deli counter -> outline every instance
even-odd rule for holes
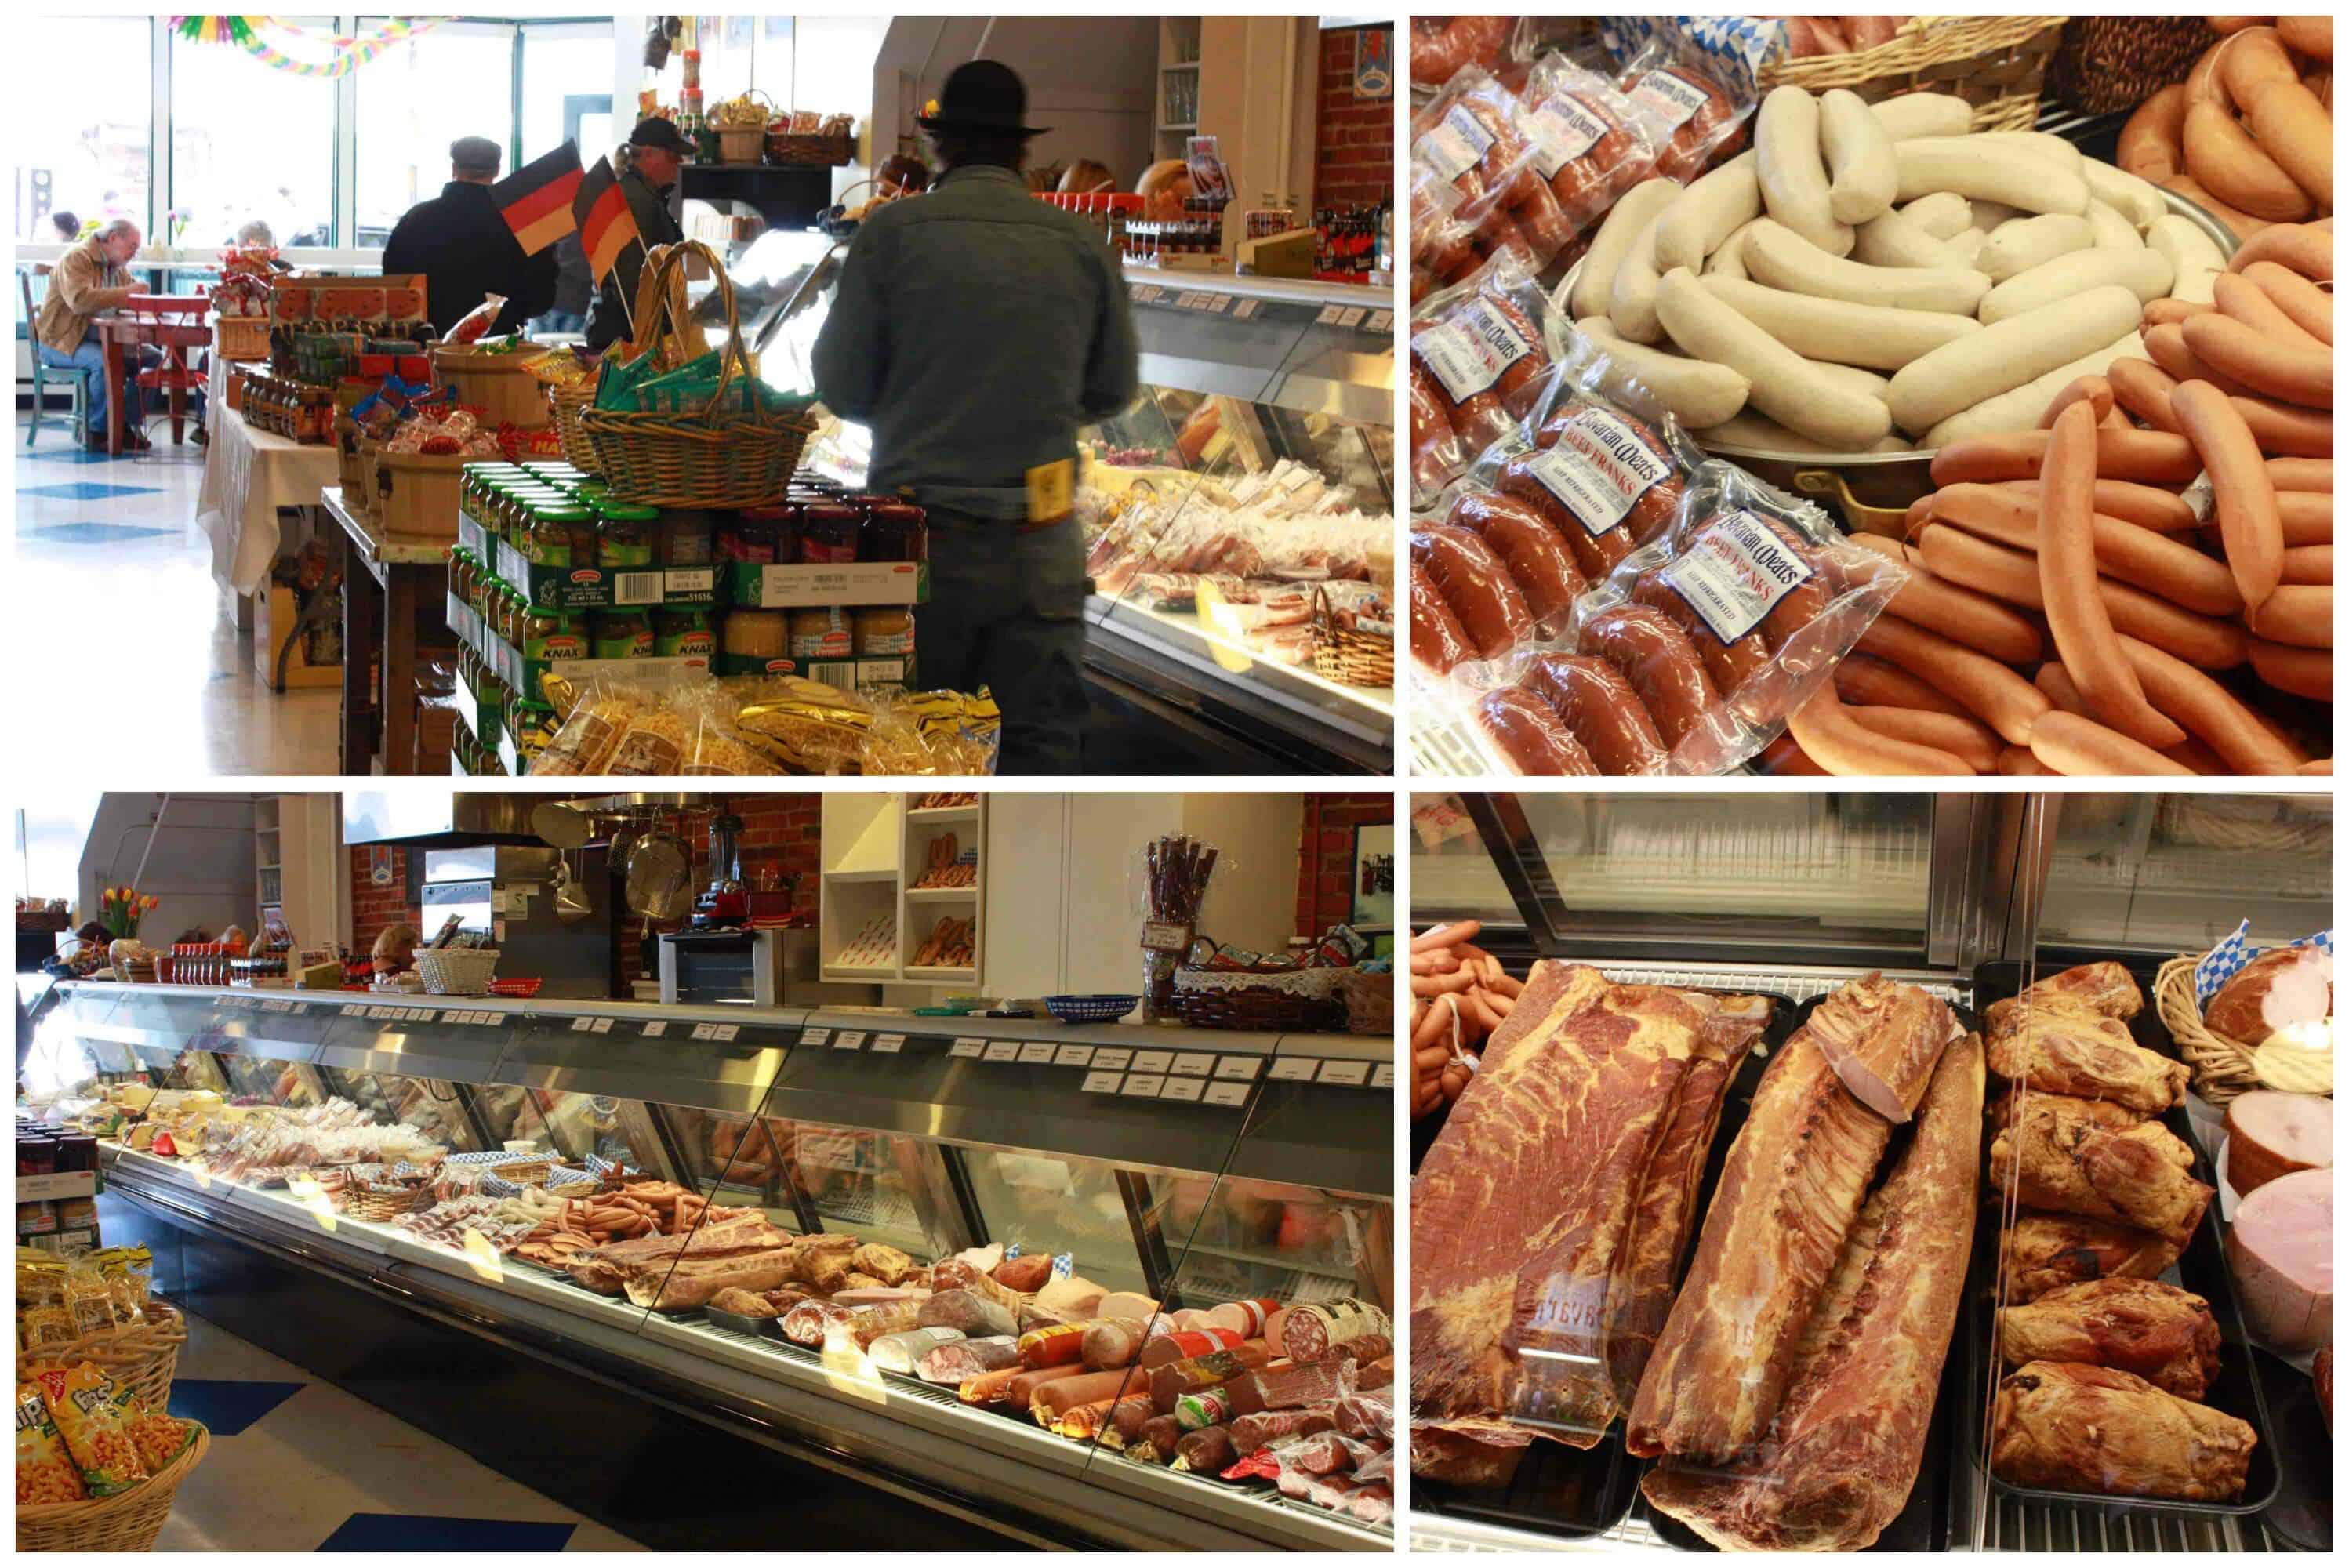
[[[364,995],[61,982],[33,1049],[79,1055],[86,1078],[158,1090],[152,1109],[203,1089],[236,1107],[320,1108],[449,1150],[442,1170],[523,1143],[560,1165],[625,1168],[801,1238],[844,1233],[920,1263],[992,1245],[1054,1259],[1054,1272],[1158,1302],[1160,1314],[1244,1299],[1388,1305],[1392,1290],[1392,1065],[1380,1040],[898,1014]],[[936,1547],[1392,1548],[1387,1521],[1133,1458],[957,1398],[957,1387],[885,1371],[836,1336],[818,1348],[788,1342],[769,1323],[634,1305],[492,1243],[495,1222],[434,1223],[440,1204],[382,1223],[265,1171],[215,1172],[200,1152],[158,1153],[104,1141],[109,1233],[155,1246],[158,1292],[307,1367],[368,1320],[440,1336],[435,1360],[490,1364],[505,1389],[493,1412],[450,1411],[419,1370],[374,1398],[585,1512],[608,1521],[606,1481],[512,1444],[511,1430],[558,1433],[583,1418],[631,1432],[640,1418],[726,1454],[668,1462],[759,1467],[778,1501],[768,1516],[689,1522],[665,1542],[639,1519],[612,1522],[656,1545],[773,1545],[778,1523],[802,1546],[871,1545],[870,1503],[902,1511],[891,1539]],[[573,1460],[597,1446],[591,1429],[551,1444]],[[820,1509],[787,1500],[812,1487],[831,1501]]]
[[[1960,1026],[1998,1035],[1981,1009],[2075,965],[2117,960],[2143,995],[2127,1031],[2145,1051],[2191,1061],[2173,1037],[2157,990],[2166,962],[2206,953],[2246,923],[2252,949],[2297,944],[2332,927],[2332,808],[2330,795],[1828,792],[1775,794],[1418,794],[1413,802],[1412,930],[1475,921],[1471,941],[1516,977],[1545,958],[1592,964],[1618,985],[1655,985],[1767,998],[1771,1019],[1753,1052],[1733,1061],[1718,1136],[1691,1188],[1695,1217],[1664,1283],[1691,1290],[1704,1258],[1694,1224],[1738,1201],[1722,1172],[1767,1067],[1830,992],[1874,973],[1940,998]],[[2180,1100],[2158,1122],[2193,1152],[2195,1177],[2220,1190],[2158,1279],[2207,1298],[2220,1343],[2206,1401],[2257,1436],[2240,1484],[2199,1502],[2011,1483],[1993,1459],[1990,1395],[2003,1373],[1995,1329],[2002,1296],[2000,1189],[1982,1185],[1951,1335],[1909,1487],[1890,1496],[1874,1549],[1902,1551],[2330,1551],[2333,1448],[2306,1346],[2264,1338],[2231,1258],[2240,1199],[2220,1174],[2225,1111],[2184,1071]],[[1707,1474],[1702,1462],[1639,1458],[1628,1449],[1629,1395],[1572,1439],[1535,1439],[1510,1470],[1469,1479],[1421,1465],[1415,1428],[1411,1542],[1424,1550],[1708,1548],[1720,1542],[1645,1490],[1654,1476]],[[1422,1091],[1414,1072],[1410,1161],[1416,1181],[1439,1149],[1456,1163],[1460,1140],[1438,1139],[1474,1088]],[[1766,1446],[1727,1476],[1731,1536],[1775,1509],[1736,1486],[1768,1488]],[[1884,1480],[1867,1452],[1837,1448],[1834,1471],[1868,1477],[1820,1509],[1829,1515]],[[1428,1258],[1413,1257],[1413,1304],[1445,1287]],[[1887,1169],[1926,1136],[1897,1130]],[[1415,1418],[1427,1419],[1429,1389],[1414,1387]],[[1992,1069],[1987,1092],[1994,1099],[2009,1086]],[[1632,1374],[1643,1414],[1652,1391]]]
[[[1213,758],[1216,772],[1392,773],[1394,694],[1392,671],[1394,320],[1390,292],[1368,287],[1126,267],[1143,394],[1128,413],[1081,431],[1076,513],[1086,541],[1089,575],[1087,676],[1096,697],[1164,758]],[[773,231],[752,244],[730,272],[767,380],[801,388],[812,385],[809,356],[831,302],[842,241]],[[865,430],[828,417],[809,447],[808,464],[844,484],[862,485],[871,456]],[[1315,659],[1317,616],[1361,634],[1336,639],[1327,669]]]

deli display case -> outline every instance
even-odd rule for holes
[[[1412,930],[1453,929],[1422,952],[1498,961],[1505,1017],[1488,1033],[1464,1026],[1446,1052],[1482,1057],[1459,1082],[1421,1085],[1435,1058],[1413,1051],[1414,1234],[1462,1160],[1462,1130],[1486,1127],[1479,1074],[1514,1073],[1526,1040],[1570,1037],[1556,960],[1596,966],[1609,986],[1761,998],[1768,1023],[1726,1066],[1713,1140],[1688,1175],[1686,1228],[1657,1279],[1675,1308],[1644,1367],[1578,1427],[1530,1395],[1500,1403],[1519,1449],[1476,1449],[1484,1467],[1464,1466],[1430,1429],[1462,1413],[1414,1369],[1411,1544],[1421,1549],[1611,1549],[1807,1544],[1801,1532],[1871,1508],[1865,1534],[1877,1551],[2330,1551],[2332,1440],[2304,1321],[2278,1309],[2273,1279],[2224,1160],[2239,1094],[2179,1034],[2214,998],[2192,989],[2197,960],[2235,939],[2331,972],[2332,806],[2329,795],[1833,792],[1793,794],[1422,794],[1413,801]],[[1989,1044],[1979,1112],[1960,1102],[1960,1162],[1981,1176],[1949,1279],[1953,1325],[1908,1449],[1883,1438],[1901,1418],[1870,1408],[1914,1362],[1870,1359],[1931,1309],[1887,1315],[1837,1273],[1815,1296],[1851,1305],[1827,1333],[1805,1333],[1771,1439],[1709,1460],[1669,1458],[1690,1377],[1667,1347],[1703,1344],[1713,1281],[1739,1277],[1737,1212],[1758,1189],[1739,1150],[1773,1100],[1767,1078],[1831,999],[1877,978],[1935,999]],[[2086,1226],[2007,1150],[2005,1128],[2108,1098],[2082,1084],[2050,1091],[2024,1047],[2034,1016],[2066,1024],[2059,985],[2009,1000],[2060,975],[2118,986],[2092,1026],[2153,1072],[2154,1099],[2087,1108],[2192,1164],[2164,1178],[2198,1197],[2163,1253],[2114,1260],[2084,1239],[2064,1258],[2080,1289],[2141,1288],[2191,1305],[2211,1346],[2187,1394],[2210,1425],[2180,1451],[2218,1451],[2218,1432],[2252,1439],[2202,1498],[2056,1483],[2024,1472],[2011,1444],[2032,1418],[2022,1398],[2000,1312],[2043,1300],[2046,1281],[2000,1266],[2024,1221]],[[1869,1194],[1837,1268],[1899,1270],[1897,1229],[1867,1229],[1936,1128],[1930,1098],[1849,1192]],[[1457,1253],[1414,1254],[1411,1314],[1415,1349],[1441,1323]],[[1619,1101],[1581,1113],[1582,1140],[1599,1147]],[[2329,1293],[2329,1217],[2294,1244],[2320,1254]],[[1789,1170],[1837,1157],[1831,1128]],[[1930,1295],[1893,1274],[1877,1285],[1904,1302]],[[2330,1098],[2270,1095],[2296,1102],[2329,1128]],[[1821,1079],[1859,1118],[1852,1075]],[[1609,1288],[1604,1359],[1612,1368],[1619,1301]],[[2329,1192],[2330,1156],[2301,1180]],[[2116,1453],[2126,1409],[2102,1413]],[[2127,1397],[2170,1401],[2179,1384]],[[1826,1497],[1821,1475],[1853,1479]]]
[[[1089,558],[1087,676],[1100,699],[1176,753],[1216,758],[1221,771],[1391,774],[1393,756],[1393,315],[1391,294],[1364,286],[1125,268],[1140,358],[1141,398],[1127,413],[1081,431],[1076,508]],[[764,378],[796,389],[812,386],[811,352],[831,304],[843,241],[774,231],[754,242],[730,273]],[[862,486],[871,459],[867,431],[828,416],[808,449],[808,465],[844,484]]]
[[[758,1271],[781,1253],[854,1258],[878,1304],[913,1305],[934,1261],[1032,1259],[1046,1284],[1019,1311],[1083,1290],[1140,1298],[1157,1318],[1236,1302],[1330,1314],[1361,1351],[1392,1356],[1392,1065],[1380,1040],[847,1011],[304,993],[62,982],[33,1042],[55,1078],[134,1109],[134,1120],[102,1143],[109,1233],[154,1248],[158,1292],[305,1366],[367,1321],[440,1335],[446,1357],[506,1389],[460,1437],[421,1367],[388,1399],[422,1404],[450,1440],[495,1447],[529,1483],[599,1517],[595,1469],[512,1453],[512,1431],[554,1434],[582,1419],[627,1426],[633,1407],[727,1448],[730,1464],[771,1464],[775,1512],[700,1518],[659,1544],[772,1544],[779,1511],[802,1546],[871,1545],[871,1506],[893,1509],[892,1539],[945,1546],[1392,1550],[1392,1504],[1374,1467],[1320,1493],[1176,1469],[1103,1428],[1069,1438],[1029,1410],[966,1401],[963,1387],[887,1369],[828,1311],[812,1343],[781,1332],[792,1319],[727,1313],[777,1280]],[[381,1162],[351,1169],[367,1194],[405,1159],[438,1173],[405,1212],[356,1204],[329,1167],[300,1164],[336,1138],[359,1140]],[[567,1191],[550,1169],[605,1179],[564,1222],[525,1222]],[[1348,1396],[1371,1400],[1377,1374],[1355,1353],[1332,1359]],[[574,1246],[635,1236],[604,1255],[609,1278],[567,1264]],[[553,1443],[575,1460],[595,1447],[592,1428]],[[534,1402],[547,1377],[564,1378],[559,1408]],[[800,1510],[790,1494],[820,1484],[828,1501]]]

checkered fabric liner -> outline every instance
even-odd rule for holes
[[[2220,943],[2196,965],[2195,986],[2198,1006],[2207,1006],[2222,985],[2251,962],[2271,949],[2251,948],[2247,944],[2248,919]],[[2333,952],[2333,935],[2329,928],[2284,945],[2292,946],[2314,944],[2330,956]]]
[[[1728,16],[1614,16],[1600,20],[1600,41],[1618,65],[1627,62],[1652,38],[1672,53],[1697,60],[1721,85],[1745,104],[1754,103],[1761,96],[1756,78],[1761,67],[1787,49],[1785,23],[1767,18]]]
[[[1069,1278],[1073,1276],[1074,1261],[1072,1253],[1065,1253],[1053,1255],[1050,1274],[1057,1278]],[[1014,1242],[1005,1245],[1003,1255],[1006,1261],[1023,1255],[1024,1249],[1021,1243]]]

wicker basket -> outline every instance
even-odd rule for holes
[[[475,459],[458,454],[383,451],[376,461],[376,483],[371,510],[378,513],[386,533],[453,542],[457,534],[460,486],[462,469]]]
[[[2193,1072],[2193,1088],[2203,1099],[2215,1106],[2223,1106],[2238,1096],[2261,1086],[2252,1065],[2252,1047],[2211,1031],[2205,1026],[2195,991],[2195,971],[2207,954],[2180,955],[2163,963],[2153,985],[2157,1011]]]
[[[565,459],[583,471],[591,474],[601,474],[595,449],[581,427],[580,415],[594,404],[595,387],[592,382],[577,387],[547,387],[544,390],[554,428],[557,433]]]
[[[763,127],[753,126],[740,129],[721,129],[717,131],[721,162],[728,165],[756,165],[761,161],[766,133]]]
[[[176,1371],[177,1357],[189,1337],[183,1315],[166,1303],[150,1295],[146,1323],[100,1331],[67,1343],[43,1346],[18,1356],[18,1381],[23,1382],[36,1369],[70,1367],[86,1362],[98,1366],[118,1383],[130,1389],[147,1409],[164,1409]]]
[[[420,949],[414,955],[428,995],[478,995],[486,994],[500,955],[495,949],[458,948],[450,949]]]
[[[771,503],[781,497],[817,425],[805,413],[792,418],[762,411],[714,424],[703,418],[657,413],[623,412],[589,407],[578,418],[614,499],[646,506],[701,510],[735,510]],[[639,327],[639,354],[665,355],[667,343],[680,331],[678,313],[668,305],[671,277],[681,277],[687,257],[698,255],[713,273],[728,329],[721,355],[721,372],[709,407],[721,404],[738,379],[755,377],[745,354],[734,293],[719,258],[704,243],[688,241],[666,249],[638,295],[657,301],[650,325]]]
[[[827,137],[816,134],[768,132],[764,139],[765,160],[770,164],[790,166],[844,166],[854,160],[854,139],[846,136]]]
[[[487,1170],[502,1180],[520,1185],[543,1184],[553,1171],[554,1164],[550,1156],[516,1156],[503,1161],[489,1163]]]
[[[1344,1030],[1349,1007],[1340,990],[1343,970],[1319,969],[1259,975],[1178,969],[1173,990],[1174,1016],[1191,1026],[1233,1030],[1321,1032]]]
[[[209,1451],[209,1432],[201,1423],[191,1421],[193,1439],[162,1471],[129,1491],[102,1499],[21,1507],[16,1511],[16,1540],[18,1552],[150,1552],[171,1511],[178,1488]]]
[[[2066,23],[2047,73],[2047,89],[2064,106],[2084,114],[2105,114],[2132,108],[2164,86],[2185,80],[2195,60],[2219,38],[2204,17],[2179,15],[2100,15],[2074,17]]]
[[[1392,971],[1374,971],[1357,968],[1345,971],[1340,990],[1347,1011],[1347,1032],[1391,1038],[1394,1030],[1394,975]]]
[[[1775,62],[1761,68],[1758,84],[1763,93],[1781,85],[1799,86],[1816,94],[1841,87],[1873,103],[1915,90],[1956,95],[1972,106],[1974,132],[2030,129],[2037,119],[2039,96],[2049,60],[2060,40],[2065,18],[2058,16],[1920,16],[1909,19],[1890,42],[1855,53]]]
[[[214,319],[214,352],[231,360],[248,360],[264,358],[268,356],[271,320],[268,316],[222,315]]]
[[[1383,635],[1338,624],[1325,589],[1316,588],[1313,604],[1313,660],[1316,672],[1325,679],[1342,685],[1392,688],[1394,640],[1392,634]]]
[[[482,424],[492,431],[504,423],[524,430],[545,428],[552,418],[541,392],[542,383],[528,371],[528,355],[511,353],[489,353],[469,345],[434,344],[430,350],[435,377],[453,388],[458,405],[481,410]]]
[[[438,1201],[430,1184],[411,1187],[373,1182],[355,1182],[347,1188],[336,1205],[339,1212],[354,1220],[382,1223],[432,1207]]]

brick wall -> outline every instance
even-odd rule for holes
[[[1347,919],[1351,906],[1354,828],[1363,825],[1393,821],[1392,795],[1382,792],[1307,794],[1304,798],[1304,823],[1300,846],[1297,906],[1297,934],[1317,938],[1331,925]]]
[[[1336,29],[1320,33],[1317,148],[1313,205],[1317,209],[1344,204],[1373,205],[1392,200],[1394,186],[1393,158],[1394,99],[1364,100],[1354,97],[1353,68],[1358,31],[1392,32],[1388,29]]]
[[[352,942],[354,954],[363,957],[369,954],[378,936],[388,926],[402,921],[421,931],[420,903],[410,903],[409,889],[409,851],[397,847],[388,848],[392,877],[388,886],[377,887],[370,881],[370,863],[376,846],[352,846],[349,882],[352,902]]]

